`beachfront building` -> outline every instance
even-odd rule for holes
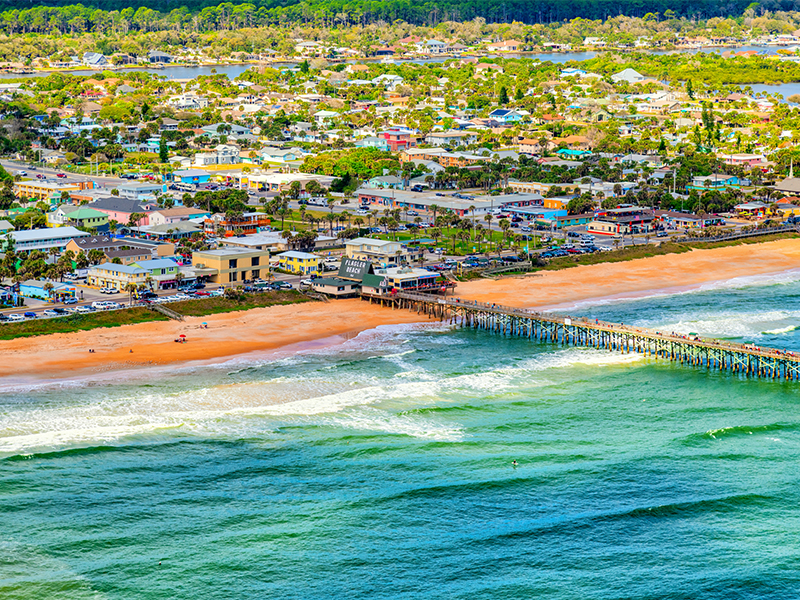
[[[149,225],[161,225],[186,221],[191,219],[206,218],[210,217],[211,213],[205,210],[195,208],[181,207],[155,210],[149,214]]]
[[[132,265],[145,270],[153,281],[153,285],[158,289],[168,289],[175,288],[178,283],[179,266],[174,260],[168,259],[153,259],[149,260],[142,260]]]
[[[87,277],[87,285],[99,288],[111,288],[120,291],[124,291],[128,284],[139,286],[145,285],[148,273],[145,269],[131,265],[123,265],[106,262],[102,264],[90,267]]]
[[[454,284],[446,282],[439,273],[420,268],[404,267],[391,267],[387,268],[376,269],[371,277],[365,276],[363,281],[362,290],[366,293],[380,294],[385,293],[389,290],[408,291],[438,291],[442,288]]]
[[[654,212],[650,209],[633,206],[606,210],[597,213],[594,219],[588,225],[586,230],[590,233],[604,235],[626,235],[636,233],[644,233],[650,231],[651,224],[655,217]]]
[[[39,280],[28,280],[20,283],[19,293],[24,297],[61,302],[66,299],[76,297],[76,287],[70,284],[58,282],[51,282]]]
[[[192,253],[192,265],[196,275],[206,277],[211,283],[226,284],[240,282],[250,279],[257,279],[268,275],[269,269],[269,252],[264,250],[255,250],[229,247],[214,250],[198,251]]]
[[[319,264],[322,258],[314,254],[296,251],[288,251],[282,253],[277,256],[279,260],[279,266],[282,270],[305,275],[316,274],[319,270]]]
[[[367,261],[384,266],[397,265],[421,259],[425,249],[419,248],[410,248],[396,241],[360,237],[347,241],[345,245],[347,257]]]

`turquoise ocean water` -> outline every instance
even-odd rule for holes
[[[203,598],[508,599],[798,598],[800,588],[800,384],[751,380],[628,355],[554,346],[432,324],[380,328],[330,348],[235,359],[223,365],[137,373],[90,381],[21,386],[8,381],[0,396],[0,599],[199,599]],[[692,292],[570,307],[571,313],[800,350],[800,275],[790,274],[718,284]]]

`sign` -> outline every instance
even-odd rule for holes
[[[353,280],[361,282],[365,274],[373,274],[372,264],[368,261],[361,260],[350,258],[343,258],[338,273],[338,277],[345,279]]]

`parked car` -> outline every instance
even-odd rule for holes
[[[27,176],[27,172],[24,170],[22,170],[17,173],[21,176]]]
[[[42,315],[45,316],[50,317],[54,317],[60,315],[55,310],[51,309],[47,309],[43,311]]]
[[[63,315],[67,314],[67,310],[62,308],[54,308],[53,311],[54,312],[58,315]]]
[[[56,176],[58,178],[65,178],[68,176],[64,173],[57,173]]]
[[[95,309],[89,306],[78,306],[76,310],[77,313],[84,314],[94,312]]]
[[[278,289],[282,289],[286,290],[293,289],[293,287],[290,283],[282,281],[280,282],[275,282],[278,287]]]
[[[668,233],[667,232],[663,230],[659,230],[657,233],[657,237],[668,237]]]
[[[24,317],[27,318],[33,319],[37,318],[38,315],[34,312],[30,311],[26,311],[25,313],[24,311]]]
[[[25,316],[21,314],[15,313],[16,314],[12,314],[8,315],[8,319],[11,321],[23,321],[27,318]]]
[[[0,314],[0,322],[5,322],[9,321],[9,317],[8,316],[4,314]]]
[[[70,298],[66,298],[63,300],[63,304],[68,305],[72,305],[77,303],[78,301],[77,299],[73,297],[68,297]]]

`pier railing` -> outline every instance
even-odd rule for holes
[[[390,295],[362,295],[363,299],[398,308],[404,308],[460,325],[512,335],[568,344],[603,348],[614,351],[631,352],[668,359],[697,366],[725,369],[761,377],[800,379],[800,354],[748,344],[740,344],[712,338],[668,332],[591,319],[546,313],[493,303],[489,303],[410,292],[398,292]]]

